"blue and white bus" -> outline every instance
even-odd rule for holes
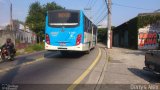
[[[54,10],[52,11],[48,11],[46,16],[46,20],[45,37],[45,49],[48,50],[57,50],[62,52],[71,51],[85,51],[89,52],[90,50],[91,49],[95,47],[97,42],[97,28],[84,14],[81,10]]]

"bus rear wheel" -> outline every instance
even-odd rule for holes
[[[86,50],[86,54],[89,54],[90,52],[90,41],[89,43],[89,47],[87,51]]]
[[[86,51],[86,54],[89,54],[90,53],[90,49]]]

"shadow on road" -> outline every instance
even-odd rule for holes
[[[3,72],[5,73],[0,79],[0,83],[5,84],[12,84],[13,81],[16,76],[17,74],[18,76],[18,72],[21,67],[19,66],[16,65],[18,65],[22,64],[23,63],[25,62],[22,60],[17,60],[15,67],[16,66],[18,67],[16,67],[8,71],[5,72],[7,73]],[[35,60],[33,59],[27,59],[30,61]],[[26,59],[27,60],[24,56],[23,59]]]
[[[138,51],[133,51],[123,52],[126,54],[133,54],[138,56],[139,55],[145,55],[145,51],[140,51],[136,50]]]
[[[0,64],[3,63],[8,62],[6,63],[11,62],[13,61],[9,60],[0,60]]]
[[[143,79],[151,83],[160,83],[160,76],[158,75],[144,70],[136,68],[128,68],[128,70],[137,76],[138,76]]]
[[[5,73],[1,75],[4,75],[0,77],[0,83],[9,84],[11,84],[16,76],[17,75],[18,75],[19,70],[21,67],[17,65],[20,65],[26,62],[30,62],[36,59],[35,58],[36,56],[37,58],[39,54],[44,53],[42,52],[38,52],[40,53],[36,53],[25,55],[23,55],[16,57],[14,61],[10,61],[6,60],[8,61],[2,61],[0,64],[2,65],[0,66],[4,68],[4,69],[8,67],[6,66],[11,67],[17,66],[16,67],[10,70],[2,72]]]
[[[67,58],[72,59],[79,58],[85,55],[85,53],[79,52],[71,52],[64,54],[64,55],[57,51],[58,52],[54,52],[51,51],[47,52],[44,54],[45,59],[46,58]]]
[[[0,64],[3,64],[16,62],[20,60],[23,61],[24,64],[26,62],[28,62],[36,59],[30,59],[30,57],[37,57],[45,52],[46,51],[39,51],[41,52],[37,52],[24,55],[16,56],[14,60],[12,61],[9,60],[1,61]],[[22,64],[22,63],[21,63],[20,63],[17,65]]]

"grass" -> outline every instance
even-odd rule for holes
[[[36,51],[40,51],[44,50],[44,43],[39,43],[41,44],[37,44],[31,45],[26,48],[25,49],[24,51],[28,53],[31,53]]]
[[[109,63],[112,59],[112,57],[108,56],[108,61]]]
[[[35,52],[37,51],[41,51],[44,50],[44,43],[38,43],[40,44],[36,44],[30,45],[27,47],[23,49],[17,50],[16,55],[16,56],[21,55],[22,55]]]
[[[16,52],[16,56],[20,55],[24,54],[20,52]]]

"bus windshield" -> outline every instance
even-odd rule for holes
[[[48,19],[49,23],[48,21],[49,26],[75,26],[79,24],[79,12],[75,12],[74,10],[74,12],[70,11],[51,11],[49,12],[48,13]]]

